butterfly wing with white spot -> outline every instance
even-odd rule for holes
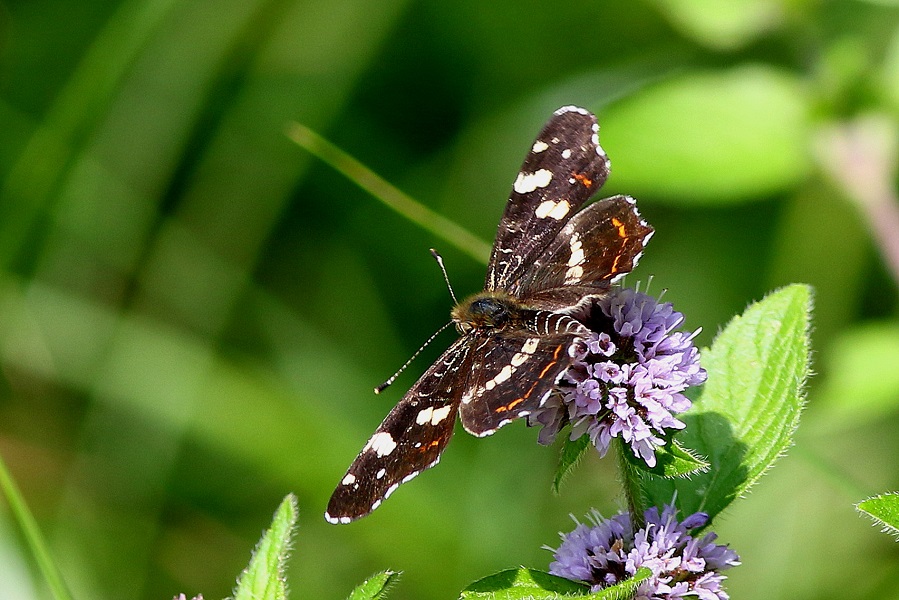
[[[387,416],[351,465],[330,499],[325,517],[331,523],[347,523],[370,513],[400,485],[414,477],[422,471],[435,465],[452,435],[461,391],[468,374],[470,340],[467,336],[459,339],[431,366]]]
[[[568,220],[604,183],[609,174],[609,160],[598,143],[596,118],[586,110],[575,107],[565,107],[556,111],[537,137],[517,177],[498,228],[486,276],[485,290],[504,290],[517,296],[516,281],[552,241]]]
[[[520,299],[529,305],[549,310],[561,310],[575,305],[590,296],[603,295],[611,285],[635,267],[653,230],[640,215],[632,198],[624,196],[616,196],[595,202],[578,213],[566,224],[541,256],[534,261],[519,282]]]
[[[581,334],[564,331],[549,333],[524,330],[506,330],[483,336],[474,347],[471,375],[461,397],[459,412],[463,426],[469,433],[481,437],[492,434],[498,429],[516,419],[526,416],[538,408],[570,364],[569,348]]]

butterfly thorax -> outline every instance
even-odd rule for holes
[[[534,311],[524,305],[517,299],[506,293],[498,291],[490,291],[476,294],[465,299],[453,308],[451,315],[458,331],[463,334],[476,330],[495,329],[507,327],[523,321]]]

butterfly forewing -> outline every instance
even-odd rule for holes
[[[575,107],[564,107],[556,112],[537,137],[520,170],[499,225],[485,281],[485,290],[504,290],[516,295],[516,283],[529,266],[543,251],[578,208],[602,186],[609,174],[609,161],[598,141],[598,125],[594,116],[586,110]]]
[[[452,435],[461,392],[469,371],[468,362],[470,345],[464,336],[456,341],[422,376],[384,420],[351,465],[330,499],[325,517],[331,523],[347,523],[371,512],[402,483],[414,477],[422,471],[435,465]]]

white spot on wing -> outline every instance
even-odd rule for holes
[[[376,478],[379,479],[383,478],[386,473],[386,469],[382,468],[376,473]]]
[[[570,205],[566,200],[562,200],[551,211],[548,216],[557,220],[560,220],[565,217],[568,213],[570,209]]]
[[[535,216],[539,218],[544,218],[549,217],[560,220],[567,215],[570,209],[570,204],[565,200],[561,200],[558,202],[554,202],[550,200],[546,200],[540,204],[535,211]]]
[[[427,407],[419,412],[416,418],[416,422],[418,425],[422,425],[430,421],[432,417],[433,411],[433,407]]]
[[[585,259],[585,254],[583,250],[582,243],[578,234],[574,233],[569,241],[571,254],[567,263],[567,267],[573,267],[582,264]]]
[[[528,338],[525,343],[522,347],[521,351],[525,353],[531,354],[535,351],[539,344],[540,340],[539,338]]]
[[[375,451],[378,456],[381,457],[391,454],[397,445],[391,435],[387,432],[382,431],[377,433],[372,437],[367,445],[369,449]]]
[[[544,151],[548,148],[548,144],[540,140],[536,140],[532,148],[532,153],[540,153]]]
[[[518,367],[529,359],[531,355],[521,352],[515,354],[512,358],[510,362],[513,367]]]
[[[591,114],[586,109],[579,107],[570,105],[559,108],[555,111],[554,115],[560,115],[569,112],[576,112],[580,114],[587,115]]]
[[[569,268],[566,272],[564,284],[568,285],[575,284],[579,282],[583,276],[584,270],[580,265],[576,265]]]
[[[572,153],[570,149],[566,149],[562,151],[561,155],[563,159],[569,159]]]
[[[486,382],[485,385],[486,390],[491,390],[498,385],[510,379],[515,370],[512,366],[506,365],[494,378]]]
[[[421,471],[415,471],[404,477],[401,483],[405,483],[415,478],[420,472]]]
[[[555,206],[554,202],[550,200],[546,200],[539,205],[535,211],[535,216],[542,219],[546,217]]]
[[[538,188],[546,187],[552,179],[552,172],[546,169],[541,169],[533,173],[520,172],[513,186],[514,191],[520,194],[523,194],[531,192]]]
[[[344,517],[333,517],[326,511],[324,515],[327,522],[334,524],[347,524],[351,522],[352,518],[346,516]]]
[[[431,424],[435,426],[445,419],[446,419],[450,412],[452,407],[449,404],[443,407],[432,411]]]
[[[341,482],[341,485],[350,485],[356,482],[356,478],[353,474],[349,473],[348,473]]]

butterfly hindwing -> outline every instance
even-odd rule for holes
[[[587,333],[582,325],[569,317],[544,311],[534,311],[534,318],[530,327],[514,330],[501,330],[481,336],[474,348],[470,377],[461,398],[460,417],[463,425],[468,432],[479,437],[489,435],[514,420],[528,415],[540,406],[571,362],[569,350],[574,342]]]
[[[562,228],[540,257],[531,266],[522,277],[519,287],[520,298],[530,305],[557,311],[574,305],[588,297],[603,294],[616,282],[635,267],[653,230],[640,215],[632,198],[625,196],[616,196],[595,202],[578,213]]]
[[[604,183],[609,174],[609,161],[598,141],[598,125],[594,116],[586,110],[575,107],[565,107],[556,111],[537,137],[520,170],[499,225],[487,271],[485,290],[505,290],[515,295],[517,281],[533,260],[539,257],[567,221]]]
[[[453,432],[461,391],[469,370],[464,366],[468,361],[470,344],[464,336],[458,340],[429,368],[383,421],[351,465],[330,499],[325,517],[331,523],[347,523],[370,513],[401,484],[437,463]]]

